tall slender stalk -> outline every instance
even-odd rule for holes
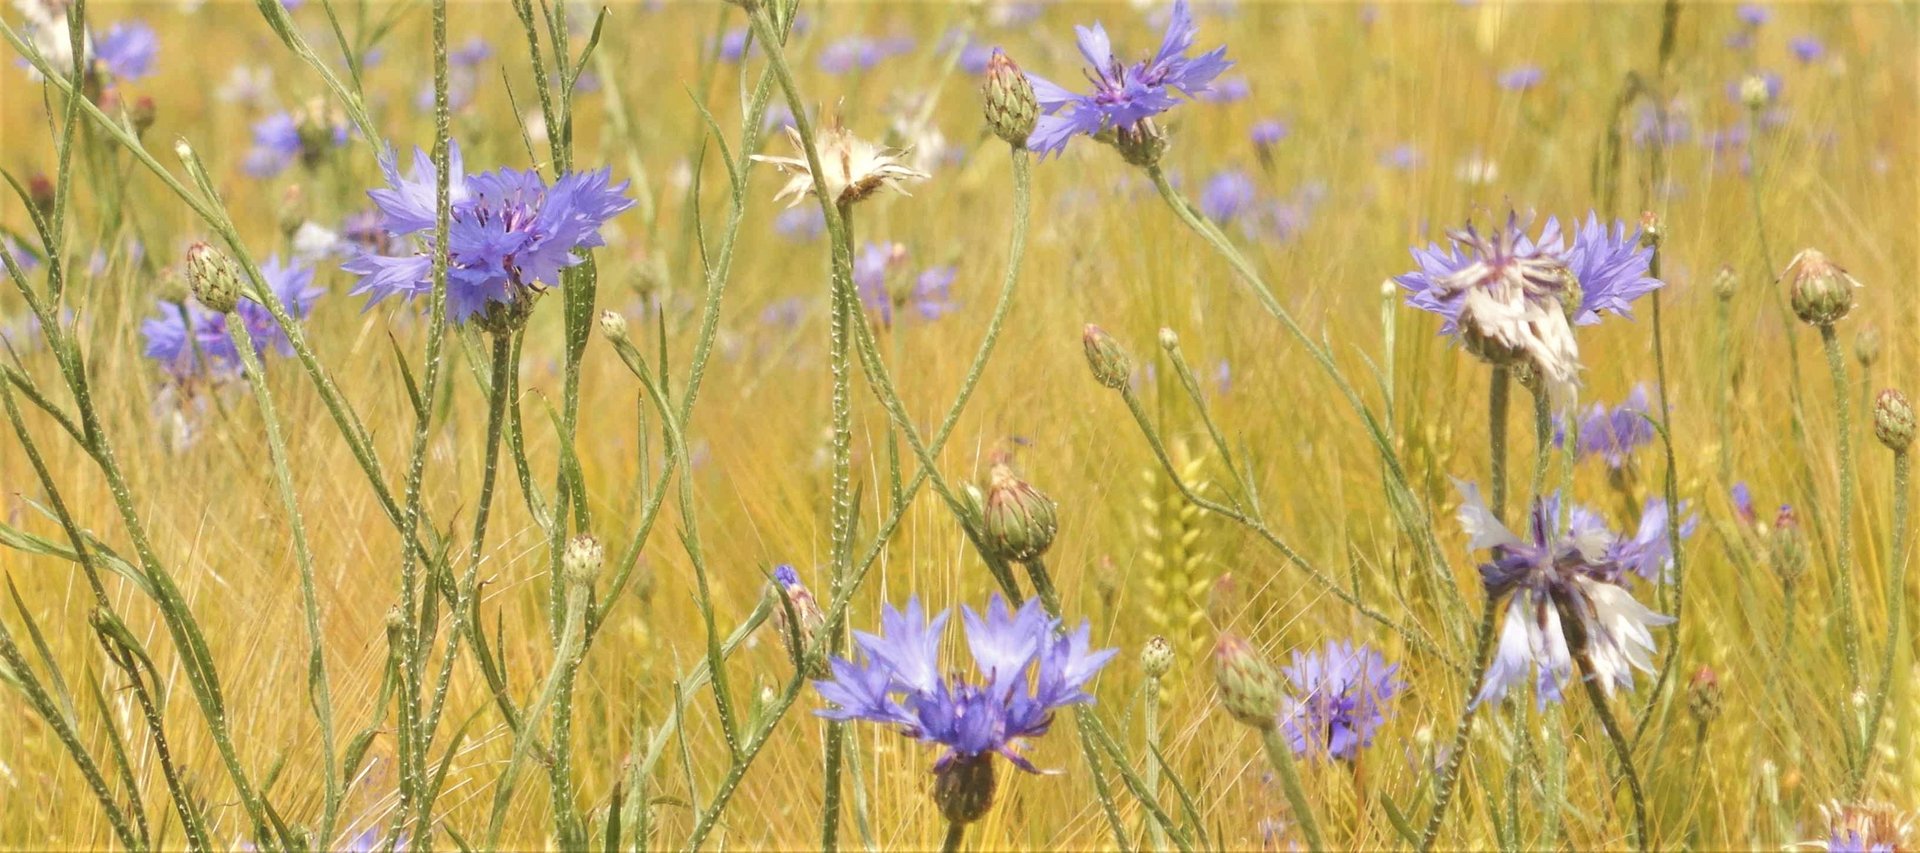
[[[1595,673],[1588,650],[1582,647],[1576,656],[1580,669],[1581,680],[1589,700],[1607,735],[1628,783],[1635,821],[1634,842],[1636,849],[1644,853],[1650,848],[1649,828],[1646,815],[1645,798],[1640,779],[1632,754],[1632,749],[1611,710],[1601,686],[1600,676]]]
[[[1852,446],[1850,391],[1846,376],[1845,361],[1833,325],[1827,324],[1819,327],[1834,389],[1834,405],[1837,423],[1840,472],[1840,531],[1836,575],[1841,610],[1842,644],[1850,678],[1850,694],[1861,689],[1859,639],[1853,580],[1853,553],[1855,481]]]
[[[1905,580],[1907,537],[1909,530],[1909,500],[1911,469],[1911,454],[1906,448],[1894,449],[1893,487],[1894,491],[1892,542],[1889,557],[1891,563],[1887,591],[1887,631],[1878,680],[1861,747],[1861,760],[1856,763],[1850,785],[1852,799],[1857,800],[1863,796],[1879,728],[1891,693],[1894,667],[1904,625],[1903,605],[1906,597]]]

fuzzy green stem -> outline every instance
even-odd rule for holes
[[[1489,394],[1488,424],[1491,476],[1491,509],[1494,517],[1504,522],[1507,498],[1507,416],[1510,394],[1511,368],[1504,366],[1493,366],[1491,374]]]
[[[1142,691],[1142,711],[1144,734],[1150,754],[1160,753],[1161,739],[1158,715],[1160,700],[1161,678],[1149,674],[1144,680]],[[1150,792],[1157,796],[1160,788],[1160,766],[1158,760],[1147,762],[1143,774],[1143,781]],[[1150,819],[1147,823],[1149,836],[1155,853],[1163,853],[1167,849],[1168,839],[1165,830]]]
[[[1280,776],[1282,786],[1309,850],[1322,851],[1329,849],[1323,841],[1318,824],[1311,809],[1311,805],[1300,779],[1291,747],[1278,726],[1270,726],[1262,729],[1262,742],[1269,760]]]
[[[1861,747],[1861,759],[1855,766],[1851,783],[1852,799],[1857,801],[1863,796],[1879,728],[1890,696],[1894,667],[1903,627],[1903,605],[1905,598],[1905,553],[1907,545],[1911,458],[1907,449],[1894,450],[1893,490],[1894,494],[1892,544],[1889,556],[1892,565],[1887,588],[1887,635],[1880,667],[1879,677]]]
[[[1468,684],[1462,715],[1456,728],[1447,760],[1438,777],[1435,805],[1423,833],[1419,847],[1420,853],[1427,853],[1433,849],[1450,802],[1456,790],[1461,766],[1478,708],[1477,696],[1491,659],[1492,646],[1498,614],[1498,599],[1489,597],[1484,606],[1482,618],[1477,632],[1474,673]]]
[[[1853,585],[1853,555],[1855,476],[1852,453],[1851,415],[1844,357],[1832,325],[1822,325],[1820,330],[1834,389],[1834,399],[1837,424],[1840,471],[1840,531],[1836,572],[1840,600],[1843,649],[1850,677],[1850,694],[1861,686],[1858,626]]]
[[[1649,829],[1646,816],[1645,799],[1640,779],[1632,754],[1632,749],[1609,706],[1598,675],[1594,672],[1589,653],[1583,648],[1576,656],[1581,672],[1581,679],[1588,698],[1608,737],[1628,784],[1634,813],[1635,824],[1634,845],[1641,853],[1646,853],[1650,846]]]

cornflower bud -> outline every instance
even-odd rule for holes
[[[1712,289],[1715,296],[1722,301],[1730,301],[1736,293],[1738,284],[1738,277],[1732,265],[1723,265],[1715,276],[1712,285]]]
[[[1709,724],[1720,715],[1722,695],[1715,671],[1709,666],[1703,666],[1691,678],[1688,685],[1688,711],[1698,724],[1704,725]]]
[[[624,316],[616,311],[606,310],[600,315],[600,327],[604,336],[611,342],[618,344],[628,342],[629,338],[628,322]]]
[[[563,576],[570,583],[591,587],[597,578],[604,563],[604,547],[596,537],[589,533],[582,533],[567,541],[562,557]]]
[[[143,136],[153,125],[157,118],[157,106],[155,100],[149,95],[142,95],[134,100],[128,111],[128,118],[137,136]]]
[[[1862,369],[1869,369],[1877,362],[1882,350],[1883,342],[1878,326],[1868,323],[1862,325],[1855,337],[1855,357]]]
[[[1175,663],[1175,654],[1172,644],[1163,636],[1156,635],[1150,638],[1142,648],[1140,662],[1143,672],[1148,678],[1159,679],[1168,674]]]
[[[1904,453],[1912,443],[1915,431],[1915,413],[1908,399],[1897,389],[1889,388],[1881,391],[1876,398],[1873,417],[1875,434],[1880,442],[1896,453]]]
[[[1861,286],[1846,271],[1830,261],[1822,252],[1807,248],[1794,257],[1783,274],[1790,282],[1792,307],[1799,318],[1808,324],[1820,327],[1831,326],[1849,313],[1854,303],[1853,290]]]
[[[1215,679],[1223,709],[1241,723],[1265,731],[1275,727],[1281,693],[1278,673],[1252,648],[1238,636],[1223,633],[1218,639],[1213,657]]]
[[[1016,475],[1006,463],[999,463],[992,467],[983,512],[982,535],[989,552],[1003,560],[1025,563],[1039,558],[1048,550],[1057,531],[1056,509],[1051,500]]]
[[[28,195],[33,206],[44,216],[51,216],[53,210],[57,200],[56,188],[52,180],[43,173],[35,173],[28,179]]]
[[[1083,335],[1083,346],[1088,363],[1097,381],[1107,388],[1117,390],[1125,386],[1132,371],[1132,360],[1118,342],[1098,326],[1088,324]]]
[[[1775,570],[1785,584],[1792,585],[1805,573],[1807,558],[1805,542],[1795,513],[1791,505],[1782,504],[1776,517],[1772,534],[1772,557]]]
[[[187,250],[186,261],[188,282],[193,294],[203,305],[219,314],[226,314],[235,310],[240,293],[239,271],[231,258],[205,242],[196,242]]]
[[[1000,49],[996,48],[989,59],[982,91],[986,121],[996,135],[1017,149],[1024,149],[1028,138],[1036,125],[1039,112],[1036,96],[1030,81],[1015,63]]]

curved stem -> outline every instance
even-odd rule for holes
[[[1644,794],[1632,755],[1632,750],[1608,705],[1598,677],[1594,672],[1589,653],[1583,649],[1577,656],[1581,671],[1581,680],[1595,712],[1608,736],[1628,783],[1635,817],[1635,848],[1643,853],[1650,848]]]
[[[1855,767],[1851,787],[1853,800],[1863,796],[1877,734],[1890,694],[1897,649],[1900,644],[1904,618],[1902,610],[1905,597],[1905,552],[1907,545],[1911,457],[1906,449],[1894,451],[1893,487],[1894,491],[1892,545],[1890,556],[1892,563],[1887,592],[1888,621],[1886,642],[1882,657],[1877,688],[1872,700],[1872,706],[1861,749],[1861,759]]]

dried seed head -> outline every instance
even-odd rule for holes
[[[1215,679],[1222,707],[1239,722],[1264,731],[1275,727],[1280,698],[1279,675],[1258,653],[1239,637],[1223,633],[1218,639],[1213,657]]]
[[[596,580],[604,563],[604,547],[596,537],[588,533],[582,533],[568,540],[562,556],[562,567],[564,576],[569,582],[590,587]]]
[[[1909,400],[1897,389],[1889,388],[1881,391],[1875,401],[1873,416],[1876,437],[1887,447],[1897,453],[1904,453],[1912,443],[1915,432],[1915,414]]]
[[[1098,326],[1088,324],[1083,335],[1083,347],[1090,367],[1097,381],[1107,388],[1117,390],[1126,384],[1132,371],[1132,360],[1118,342]]]
[[[982,89],[986,122],[995,134],[1017,149],[1023,149],[1037,121],[1039,109],[1031,82],[1015,63],[997,47],[990,56]]]
[[[186,252],[186,262],[188,282],[193,294],[203,305],[217,313],[226,314],[235,310],[240,293],[240,274],[233,260],[224,253],[204,242],[196,242]]]
[[[1854,303],[1853,290],[1861,286],[1846,271],[1830,261],[1822,252],[1807,248],[1794,257],[1783,274],[1790,282],[1792,306],[1797,316],[1806,323],[1820,327],[1831,326],[1849,313]]]
[[[1140,662],[1143,672],[1148,678],[1159,679],[1168,674],[1175,663],[1175,651],[1171,643],[1163,636],[1156,635],[1150,638],[1142,648]]]
[[[1049,498],[1017,476],[1006,463],[993,465],[983,508],[982,537],[990,553],[1006,561],[1025,563],[1041,557],[1049,549],[1057,531],[1056,507]]]

